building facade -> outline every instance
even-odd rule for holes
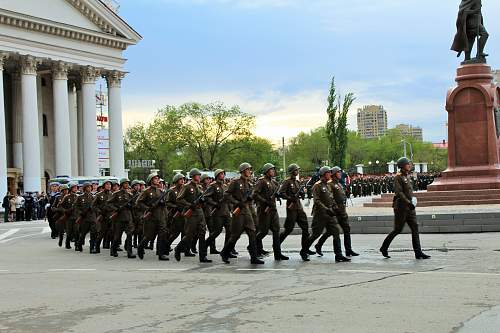
[[[372,138],[376,138],[385,135],[388,126],[387,121],[387,113],[383,107],[384,106],[371,105],[367,105],[362,108],[358,109],[357,114],[357,118],[358,134],[363,138],[371,139]]]
[[[396,129],[400,131],[402,136],[405,137],[411,137],[419,141],[423,141],[423,131],[421,127],[414,126],[406,124],[400,124],[395,126],[395,130]]]
[[[109,130],[110,174],[119,177],[125,175],[122,126],[121,82],[125,75],[123,51],[143,38],[117,15],[115,11],[99,0],[2,0],[0,6],[0,119],[5,120],[0,123],[0,188],[3,196],[7,188],[13,192],[20,185],[25,192],[37,192],[43,189],[48,178],[64,175],[73,176],[98,176],[98,162],[96,110],[96,80],[102,77],[107,81],[109,100]]]

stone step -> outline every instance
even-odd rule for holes
[[[500,198],[498,199],[473,200],[471,199],[457,200],[448,198],[448,200],[438,201],[419,201],[418,206],[421,207],[445,206],[469,205],[483,205],[500,204]],[[374,202],[370,203],[365,203],[363,207],[370,207],[374,208],[379,207],[379,208],[384,207],[392,207],[392,202]]]
[[[453,201],[457,199],[466,200],[487,200],[500,199],[500,195],[490,194],[482,194],[478,195],[473,195],[451,196],[444,196],[446,195],[436,196],[432,195],[426,196],[417,196],[418,201],[419,203],[437,201],[445,201],[447,202],[451,200]],[[371,202],[388,202],[392,203],[393,197],[374,198]]]
[[[472,190],[450,191],[443,191],[421,192],[414,192],[414,194],[417,198],[422,197],[435,196],[439,196],[458,197],[476,195],[496,195],[500,197],[500,189],[485,189],[481,190]],[[393,195],[391,192],[386,194],[382,194],[382,198],[389,198],[392,200]]]

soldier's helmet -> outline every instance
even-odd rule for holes
[[[398,168],[402,168],[406,165],[411,163],[411,161],[409,159],[405,157],[400,157],[402,158],[398,159],[397,164]]]
[[[121,186],[125,183],[127,182],[130,183],[130,180],[127,178],[121,178],[119,182],[120,187]]]
[[[153,178],[155,177],[159,177],[158,174],[154,173],[152,173],[147,177],[146,182],[149,186],[150,185]]]
[[[78,182],[74,181],[76,182],[69,182],[68,184],[68,188],[70,189],[76,186],[78,186]]]
[[[190,178],[193,178],[194,176],[201,175],[201,173],[199,169],[195,168],[194,168],[190,170],[189,175]]]
[[[139,185],[141,184],[139,180],[134,179],[133,181],[132,179],[131,186],[134,187],[135,185]]]
[[[250,163],[245,162],[241,164],[240,164],[239,168],[239,172],[241,173],[246,170],[249,169],[253,168],[252,167]]]
[[[327,166],[323,166],[325,167],[321,167],[319,170],[319,174],[320,176],[324,176],[326,173],[331,172],[331,168]]]
[[[88,182],[84,182],[82,186],[82,188],[84,188],[88,186],[92,187],[93,184],[92,183],[87,181]]]
[[[331,169],[332,175],[337,173],[338,172],[343,170],[339,167],[337,166],[336,166]]]
[[[62,191],[63,190],[69,190],[69,188],[68,184],[64,184],[60,186],[60,190]]]
[[[270,170],[273,169],[275,169],[275,166],[274,165],[270,163],[266,163],[262,168],[262,173],[265,174]]]
[[[299,165],[298,165],[294,163],[295,164],[290,164],[287,169],[288,173],[291,173],[297,170],[301,170],[300,169]]]
[[[107,179],[103,182],[102,186],[104,186],[106,183],[110,183],[108,184],[112,185],[112,181],[113,180]]]
[[[144,185],[146,185],[146,182],[142,180],[139,180],[139,184]]]
[[[202,180],[200,181],[203,181],[208,178],[209,178],[209,175],[205,173],[202,174],[200,179]]]
[[[182,173],[178,173],[174,175],[172,181],[174,184],[178,182],[180,179],[184,179],[185,178],[183,174]]]
[[[59,186],[62,185],[58,182],[52,182],[48,185],[51,186]]]
[[[224,173],[226,172],[222,169],[218,169],[216,170],[215,170],[214,174],[214,178],[217,178],[219,174]]]

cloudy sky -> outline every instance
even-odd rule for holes
[[[331,77],[335,76],[340,93],[354,92],[357,98],[350,115],[350,127],[356,129],[356,109],[366,104],[382,104],[388,112],[389,124],[408,123],[423,127],[425,140],[438,141],[446,138],[446,115],[444,104],[447,89],[454,84],[455,69],[460,62],[449,49],[455,32],[455,22],[459,0],[182,0],[121,0],[120,15],[145,38],[142,42],[126,51],[128,75],[123,84],[123,99],[126,127],[138,121],[149,121],[159,107],[169,104],[176,105],[191,101],[210,102],[219,100],[229,104],[239,104],[242,110],[257,115],[256,133],[277,142],[281,136],[289,137],[322,125],[326,120],[326,100]],[[500,0],[483,0],[486,26],[491,36],[487,51],[492,55],[488,61],[493,68],[500,68],[500,20],[495,20],[493,13],[500,13]]]

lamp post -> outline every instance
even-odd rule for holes
[[[376,173],[379,173],[380,169],[379,170],[379,165],[380,161],[378,160],[376,160],[375,164],[376,162]]]
[[[413,160],[413,156],[412,145],[409,141],[408,143],[404,138],[403,140],[402,138],[401,143],[403,143],[404,147],[404,157],[407,157],[407,151],[406,144],[408,144],[410,148],[410,160]]]
[[[370,160],[368,163],[370,172],[374,171],[372,169],[372,163]]]

